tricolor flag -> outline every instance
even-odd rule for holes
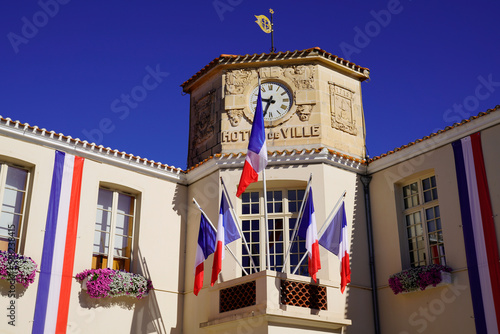
[[[52,183],[49,202],[40,272],[32,333],[66,333],[71,289],[77,232],[83,167],[84,159],[56,150]]]
[[[498,333],[500,328],[500,267],[497,241],[491,203],[482,150],[480,132],[451,143],[454,151],[461,214],[467,263],[476,330],[477,333]]]
[[[321,267],[317,231],[317,227],[313,202],[312,187],[309,189],[309,193],[302,217],[301,224],[299,228],[298,235],[302,238],[306,240],[306,247],[308,254],[308,270],[310,275],[316,283],[316,274]]]
[[[195,262],[195,273],[194,290],[194,294],[197,295],[203,286],[204,272],[204,262],[210,254],[214,253],[215,247],[216,237],[216,233],[210,224],[202,213],[201,215],[199,232],[197,248]]]
[[[351,281],[350,278],[351,273],[350,269],[348,236],[346,215],[344,202],[342,204],[320,239],[318,243],[334,254],[338,256],[341,263],[341,267],[340,271],[341,277],[341,292],[343,293],[347,284]]]
[[[239,239],[240,235],[236,226],[236,224],[230,212],[229,206],[224,192],[222,192],[221,202],[217,229],[216,246],[213,263],[211,282],[212,287],[214,285],[222,268],[222,261],[225,255],[225,246],[235,240]]]
[[[260,86],[260,80],[259,82],[259,90],[256,108],[250,136],[247,154],[236,196],[239,197],[244,192],[248,185],[258,180],[258,173],[264,169],[267,165],[268,160],[267,153],[267,147],[265,139],[264,122],[263,116],[262,101]]]

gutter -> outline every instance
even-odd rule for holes
[[[370,275],[372,294],[372,304],[374,325],[376,334],[380,334],[380,325],[378,303],[377,287],[375,267],[374,249],[373,242],[373,235],[371,215],[371,206],[370,197],[369,184],[372,178],[371,176],[366,174],[360,177],[363,184],[364,192],[365,203],[365,207],[367,230],[368,245],[369,257]]]

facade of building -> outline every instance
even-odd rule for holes
[[[460,193],[456,165],[456,142],[471,135],[480,137],[492,215],[493,239],[498,239],[500,228],[497,216],[500,209],[499,175],[493,170],[499,162],[500,118],[498,107],[374,159],[366,158],[364,115],[360,83],[369,78],[369,70],[317,48],[291,52],[239,56],[222,54],[181,85],[184,92],[190,94],[190,125],[188,167],[185,171],[5,118],[0,118],[0,198],[2,202],[0,237],[1,248],[31,257],[38,265],[34,282],[28,288],[16,283],[14,294],[8,280],[0,281],[1,300],[6,316],[0,327],[4,333],[52,332],[189,333],[480,333],[498,328],[495,312],[485,311],[497,299],[478,298],[473,276],[478,270],[484,284],[484,268],[470,260]],[[56,151],[84,158],[76,228],[73,269],[59,274],[44,268],[53,177]],[[307,262],[298,263],[305,252],[304,240],[290,240],[309,178],[313,192],[316,218],[320,232],[336,203],[343,199],[346,208],[350,249],[351,281],[344,293],[340,292],[340,263],[337,256],[320,247],[321,267],[315,284],[307,272]],[[210,285],[212,254],[205,262],[204,286],[196,297],[193,292],[195,259],[201,214],[194,199],[216,226],[224,185],[249,248],[239,239],[228,245],[233,257],[227,251],[217,283]],[[264,213],[263,179],[250,185],[240,199],[235,196],[251,130],[259,76],[261,81],[269,163],[266,170],[267,228]],[[109,267],[139,274],[151,280],[154,287],[142,300],[126,296],[92,299],[75,276],[85,270]],[[435,264],[451,267],[450,279],[426,290],[395,295],[387,282],[390,276],[403,270]],[[60,299],[67,298],[66,314],[47,308],[57,316],[52,329],[50,320],[41,325],[39,313],[44,276],[71,282]],[[492,286],[497,278],[493,260],[487,279]],[[498,244],[487,251],[498,258]],[[266,251],[266,229],[269,240],[269,264]]]

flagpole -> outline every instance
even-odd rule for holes
[[[195,199],[196,198],[193,198],[193,202],[198,208],[207,221],[215,232],[217,233],[217,230],[210,220],[206,214]],[[225,248],[233,257],[237,263],[241,268],[245,274],[245,275],[249,275],[248,274],[244,268],[235,255],[228,246],[226,243]]]
[[[341,196],[325,221],[322,226],[319,232],[318,233],[318,240],[321,239],[325,229],[328,227],[331,222],[332,218],[331,218],[333,214],[337,211],[340,204],[344,199],[346,194],[346,189]],[[302,263],[308,255],[307,251],[297,265],[295,269],[291,274],[295,274]]]
[[[283,265],[282,272],[285,272],[286,266],[288,259],[289,254],[291,251],[292,244],[296,237],[296,235],[298,231],[298,227],[300,226],[302,219],[303,210],[309,193],[310,183],[312,180],[312,173],[310,173],[310,176],[307,184],[305,193],[300,208],[297,221],[294,227],[294,228],[291,239],[289,240],[289,244],[288,249],[285,256],[285,260]]]
[[[244,244],[249,255],[252,266],[254,270],[254,272],[257,272],[257,269],[253,259],[253,255],[250,251],[247,241],[241,228],[238,220],[233,206],[229,196],[228,193],[227,189],[223,180],[222,175],[220,178],[222,186],[229,204],[233,218],[234,219],[239,232],[242,237]]]
[[[263,179],[264,203],[264,207],[265,225],[266,240],[267,256],[267,270],[270,270],[270,255],[269,234],[268,220],[267,199],[267,195],[266,180],[265,167],[262,171]]]
[[[273,53],[277,50],[276,49],[274,46],[274,36],[273,17],[274,12],[271,8],[270,10],[271,18],[271,50],[270,48],[271,53]]]

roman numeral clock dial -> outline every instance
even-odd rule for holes
[[[275,121],[285,116],[289,111],[292,105],[292,95],[289,89],[283,84],[276,82],[266,82],[261,85],[262,103],[262,107],[264,115],[264,121]],[[256,108],[258,96],[258,91],[259,87],[257,86],[252,92],[250,96],[250,109],[254,114]]]

